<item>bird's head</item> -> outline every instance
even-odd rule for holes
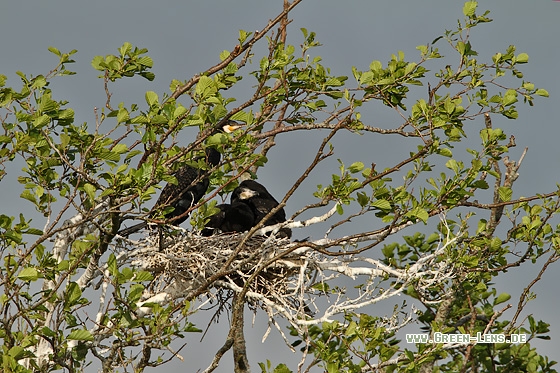
[[[214,125],[209,123],[206,123],[203,130],[198,133],[197,138],[210,139],[212,144],[213,143],[226,141],[224,135],[228,135],[231,134],[238,129],[243,127],[244,125],[235,121],[231,120],[227,120],[219,126]]]
[[[256,196],[258,196],[259,193],[258,192],[247,188],[241,187],[242,188],[238,188],[237,193],[238,198],[241,200],[246,200]]]
[[[232,133],[236,130],[244,126],[240,124],[239,123],[232,120],[229,120],[225,122],[225,123],[221,128],[223,132],[228,133]]]

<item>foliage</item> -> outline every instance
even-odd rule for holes
[[[0,214],[1,274],[0,328],[2,371],[80,371],[97,360],[106,372],[131,367],[138,371],[166,363],[180,352],[181,337],[201,330],[189,320],[201,298],[218,299],[224,290],[237,293],[230,304],[233,315],[246,303],[289,322],[292,345],[302,350],[300,365],[259,363],[262,372],[304,371],[316,366],[329,372],[398,371],[420,372],[439,371],[552,372],[554,363],[529,344],[535,338],[548,338],[548,324],[531,316],[520,319],[534,285],[559,256],[558,191],[536,191],[531,196],[514,199],[513,188],[524,153],[516,163],[506,155],[517,145],[505,130],[493,127],[491,117],[516,118],[519,99],[532,106],[537,95],[547,97],[547,91],[525,80],[520,68],[529,58],[511,46],[489,58],[478,54],[468,36],[489,20],[488,12],[478,15],[476,1],[466,1],[457,30],[447,31],[430,44],[418,46],[419,58],[411,63],[400,50],[385,63],[374,60],[364,72],[352,67],[352,77],[332,75],[319,56],[311,55],[319,44],[314,33],[302,28],[303,40],[300,51],[286,42],[287,15],[301,0],[286,5],[283,12],[258,33],[239,31],[239,43],[230,51],[222,51],[218,64],[186,81],[172,80],[169,93],[145,92],[145,103],[112,103],[111,86],[126,78],[154,79],[153,62],[146,50],[124,42],[117,55],[95,56],[91,65],[100,72],[107,96],[106,107],[96,113],[95,123],[77,124],[69,101],[55,99],[49,83],[55,78],[75,74],[69,70],[75,50],[65,54],[50,46],[59,63],[46,75],[30,76],[20,72],[21,88],[8,87],[5,76],[0,75],[1,132],[0,137],[0,182],[10,177],[8,163],[22,165],[21,197],[45,218],[40,221]],[[149,293],[158,273],[132,264],[134,243],[117,235],[123,222],[131,217],[161,222],[148,212],[161,182],[177,182],[171,173],[186,164],[207,167],[199,157],[207,146],[215,146],[223,156],[220,165],[211,169],[211,191],[192,210],[192,229],[196,231],[215,209],[210,199],[231,192],[243,172],[255,176],[267,163],[270,148],[284,145],[289,132],[313,131],[324,139],[302,175],[289,175],[295,183],[281,200],[286,205],[318,166],[336,153],[332,140],[342,132],[354,136],[401,136],[407,157],[388,160],[381,170],[361,159],[347,166],[339,159],[339,167],[294,214],[289,226],[294,229],[325,221],[330,223],[323,240],[289,243],[246,276],[244,285],[231,280],[233,260],[247,242],[244,238],[217,272],[184,296]],[[301,268],[301,300],[311,312],[278,303],[271,305],[265,294],[248,293],[249,284],[287,254],[298,252],[316,267]],[[404,343],[396,333],[414,320],[425,334],[527,334],[527,343]],[[512,298],[494,287],[495,277],[538,263],[542,266],[537,278],[527,284],[511,320],[502,316]],[[401,122],[387,129],[370,126],[372,107],[394,110]],[[243,356],[242,323],[234,317],[224,346]],[[229,118],[247,125],[231,138],[211,131]],[[230,89],[243,79],[251,79],[255,90],[247,97],[231,97]],[[388,299],[396,304],[394,315],[377,315],[367,306]],[[252,52],[253,45],[267,41],[269,54],[258,58]],[[427,98],[412,98],[414,86],[428,87]],[[356,232],[352,222],[365,216],[369,229]],[[224,352],[220,349],[206,371],[214,370]],[[480,126],[477,146],[469,136],[474,126]],[[197,139],[185,147],[178,139],[190,136]],[[456,146],[469,140],[465,155]],[[405,295],[407,302],[395,302],[393,295]],[[344,288],[347,279],[352,279],[354,290]],[[315,217],[298,221],[302,213]],[[343,225],[347,233],[335,236]],[[244,371],[236,358],[236,371]]]

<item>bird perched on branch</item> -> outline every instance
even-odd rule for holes
[[[168,207],[173,207],[172,211],[165,213],[164,218],[174,225],[179,225],[187,219],[188,215],[188,210],[194,206],[205,194],[209,185],[209,180],[208,175],[205,171],[189,165],[185,165],[173,174],[177,181],[177,184],[168,183],[163,189],[149,217],[157,216],[157,212],[164,210]],[[205,152],[205,161],[209,168],[215,167],[220,163],[221,155],[214,147],[209,146]],[[136,232],[146,227],[149,224],[145,221],[124,229],[118,233],[122,236],[127,236]],[[222,131],[226,133],[231,133],[240,127],[239,123],[229,120],[224,125],[215,132]]]
[[[263,185],[253,180],[245,180],[236,188],[234,190],[231,197],[231,204],[243,203],[249,206],[254,215],[254,222],[253,226],[255,226],[270,212],[280,204],[277,201],[267,190]],[[281,208],[264,222],[264,226],[271,226],[286,221],[285,209]],[[281,228],[277,234],[278,237],[283,237],[290,238],[292,234],[291,229],[287,228]]]

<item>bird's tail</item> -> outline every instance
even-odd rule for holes
[[[147,222],[142,222],[126,228],[125,228],[119,231],[118,234],[124,237],[127,237],[132,234],[140,230],[145,228],[148,225]]]

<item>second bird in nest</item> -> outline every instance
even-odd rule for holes
[[[246,231],[257,225],[264,218],[275,208],[279,205],[278,201],[271,195],[263,185],[253,180],[244,180],[238,187],[234,189],[230,200],[231,204],[224,204],[216,206],[221,211],[210,217],[210,221],[206,225],[202,233],[204,235],[210,235],[218,230],[225,233],[230,232],[241,232]],[[286,221],[285,209],[281,208],[265,220],[264,226],[270,226]],[[282,228],[277,232],[277,237],[286,238],[290,238],[292,233],[289,228]]]

